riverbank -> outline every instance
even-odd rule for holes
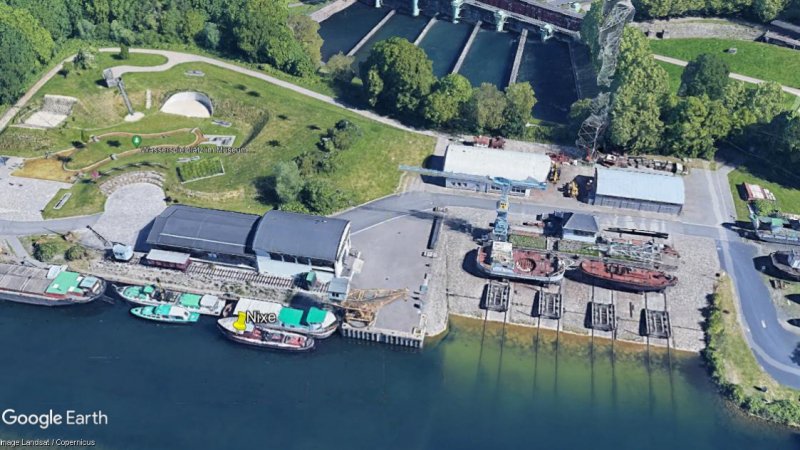
[[[702,353],[709,367],[712,378],[724,396],[746,413],[764,420],[800,429],[800,404],[796,401],[800,395],[800,390],[789,388],[778,383],[762,370],[747,344],[737,317],[737,308],[730,279],[726,276],[719,281],[707,314],[707,348]]]

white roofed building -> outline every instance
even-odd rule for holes
[[[452,144],[447,147],[444,168],[445,172],[483,177],[487,177],[486,182],[446,178],[446,187],[482,192],[500,191],[499,187],[493,183],[488,177],[502,177],[510,180],[546,182],[551,168],[551,159],[546,155],[538,153],[520,152],[480,147]],[[511,194],[527,196],[530,194],[530,189],[512,188]]]
[[[611,169],[600,166],[596,166],[594,189],[590,198],[590,203],[597,205],[675,214],[679,214],[684,206],[685,198],[684,181],[682,177],[665,172],[657,171],[646,171],[626,169]]]

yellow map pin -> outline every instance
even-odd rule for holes
[[[237,320],[233,323],[233,326],[236,330],[243,331],[246,329],[246,312],[242,311],[239,311]]]

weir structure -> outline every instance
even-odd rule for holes
[[[620,42],[625,25],[634,17],[635,9],[630,0],[606,0],[603,13],[603,19],[599,27],[598,42],[600,50],[597,57],[600,61],[600,68],[597,75],[597,84],[601,92],[591,102],[591,115],[582,123],[576,142],[576,146],[585,153],[587,160],[593,159],[596,153],[598,145],[609,123],[610,89],[611,83],[616,70]]]

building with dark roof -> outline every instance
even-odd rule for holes
[[[180,205],[172,205],[163,211],[155,220],[145,242],[153,248],[190,253],[195,258],[238,264],[244,262],[257,268],[260,272],[287,277],[291,277],[312,271],[317,272],[319,281],[326,282],[341,274],[344,268],[344,260],[350,249],[350,222],[346,220],[280,211],[269,211],[263,216]]]
[[[599,231],[599,227],[596,218],[592,215],[577,213],[567,213],[563,220],[561,228],[562,238],[572,240],[592,243],[596,242]]]
[[[256,255],[259,271],[273,273],[287,270],[291,272],[302,266],[307,273],[312,266],[316,271],[329,269],[336,276],[341,275],[344,267],[344,259],[350,248],[350,222],[346,220],[275,210],[266,212],[257,225],[251,248]]]

